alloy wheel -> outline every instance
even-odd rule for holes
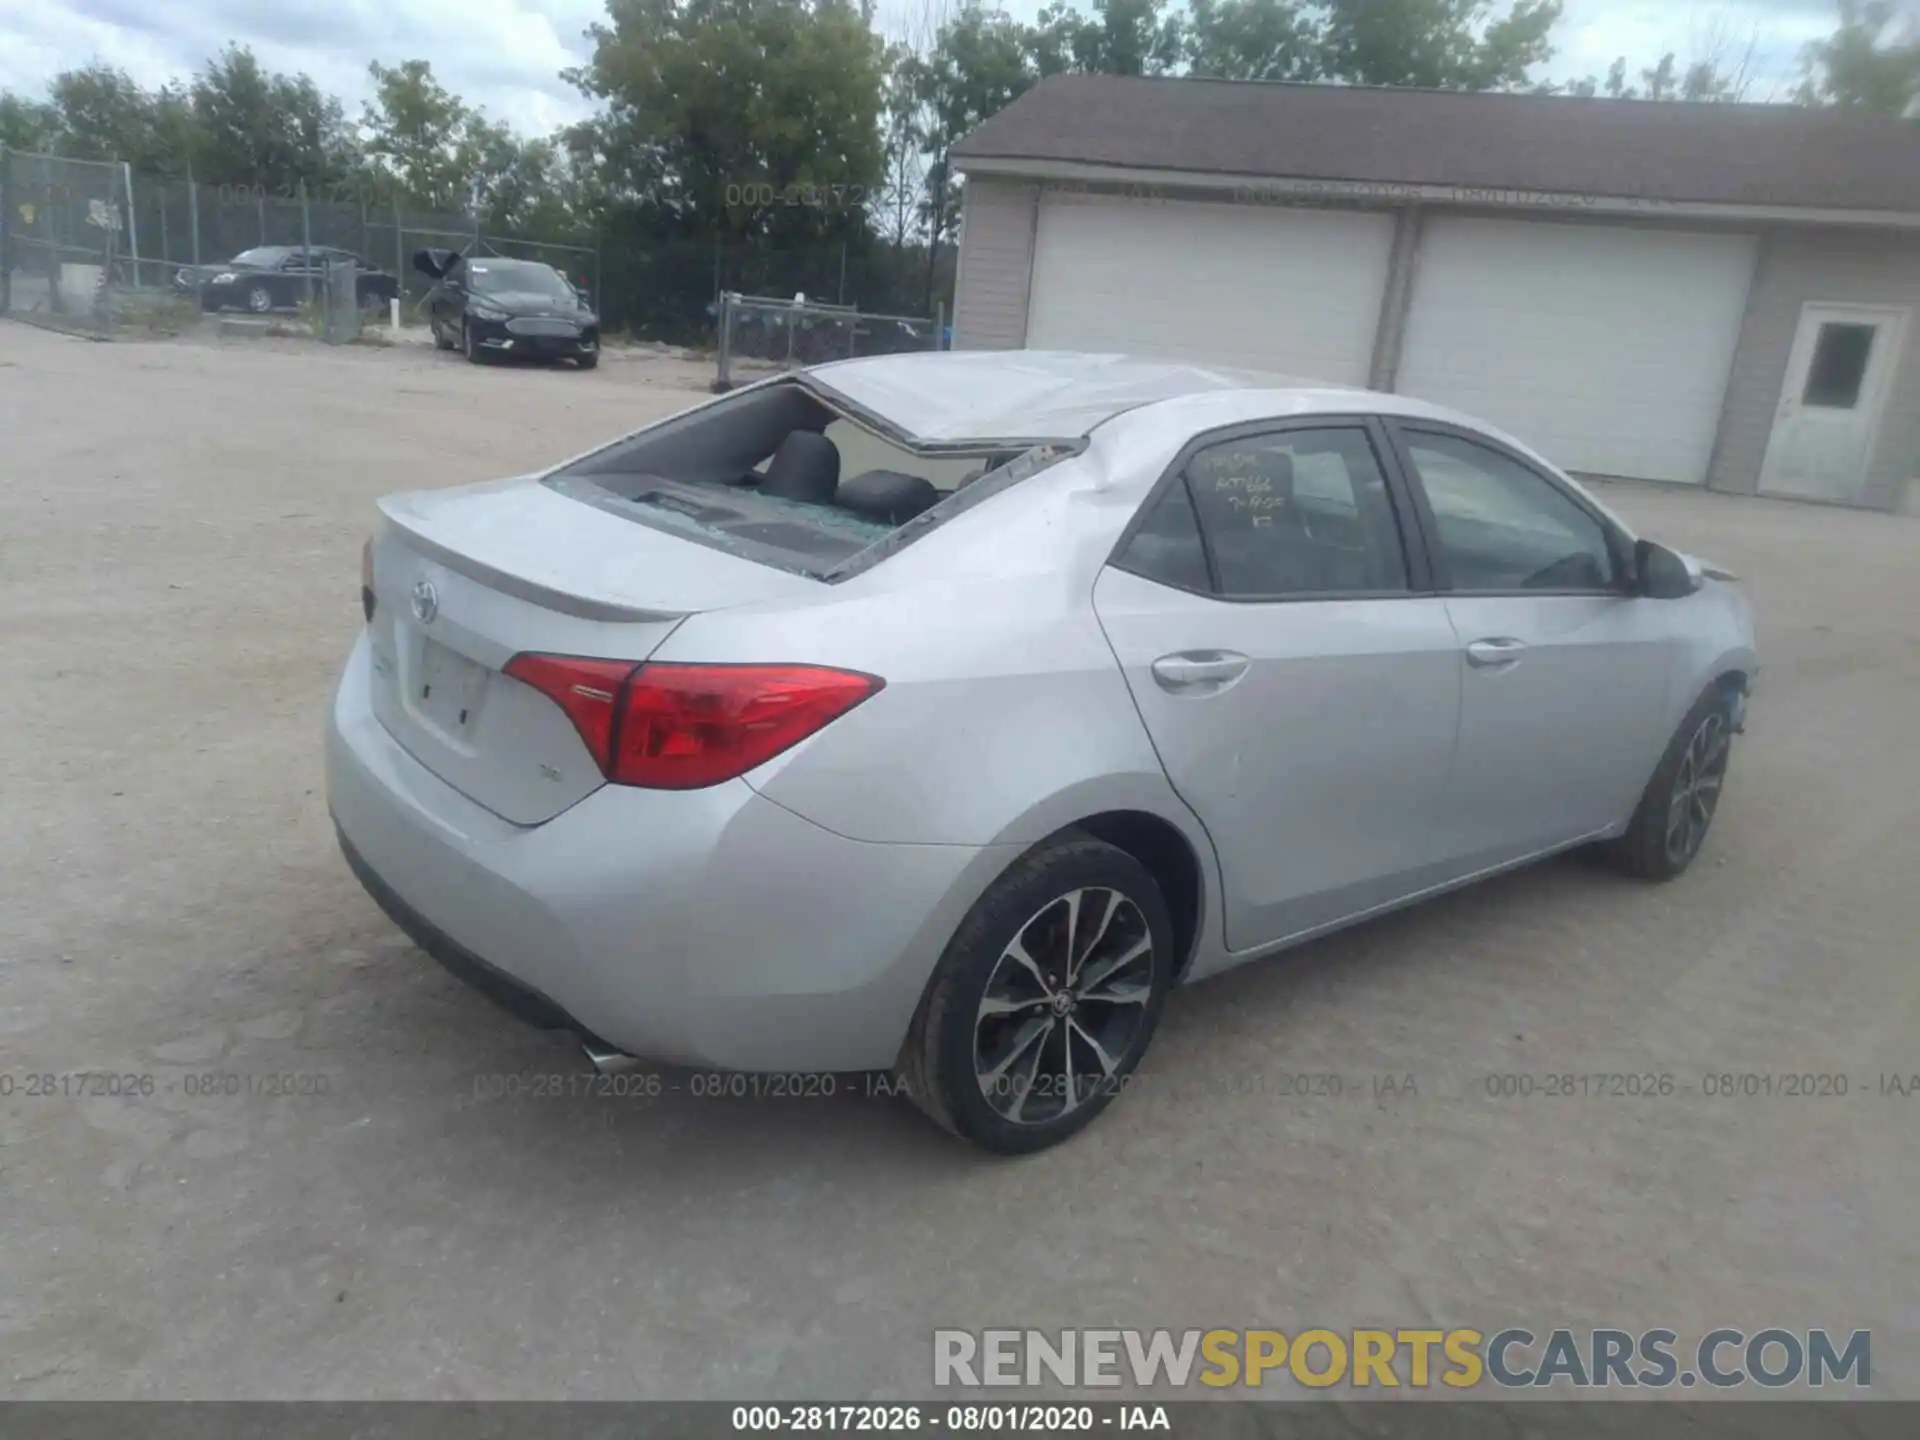
[[[272,297],[269,291],[263,286],[256,286],[251,288],[248,294],[248,306],[255,313],[265,313],[272,309]]]
[[[1730,755],[1731,735],[1724,716],[1717,711],[1705,717],[1689,741],[1676,772],[1667,815],[1665,847],[1669,861],[1678,865],[1690,860],[1702,844],[1718,804]]]
[[[1154,970],[1152,933],[1140,905],[1117,889],[1085,886],[1057,898],[1031,917],[1006,946],[989,976],[973,1025],[975,1077],[983,1095],[996,1114],[1017,1125],[1039,1125],[1057,1121],[1120,1082],[1122,1067],[1148,1022]]]

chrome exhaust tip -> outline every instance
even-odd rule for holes
[[[639,1068],[645,1063],[641,1059],[625,1052],[615,1049],[596,1039],[582,1038],[581,1043],[582,1052],[600,1075],[611,1075],[627,1073]]]

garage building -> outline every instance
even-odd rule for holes
[[[1902,509],[1920,457],[1920,175],[1920,129],[1888,118],[1831,110],[1104,76],[1049,78],[960,143],[954,157],[966,176],[954,337],[959,347],[1106,350],[1207,361],[1416,395],[1478,414],[1581,473]]]

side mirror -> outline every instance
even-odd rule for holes
[[[1648,598],[1669,599],[1683,598],[1697,591],[1704,580],[1698,569],[1679,553],[1646,539],[1639,539],[1635,547],[1635,569],[1637,580],[1637,593]]]

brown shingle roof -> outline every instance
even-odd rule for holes
[[[1070,75],[1048,78],[958,144],[957,161],[1011,159],[1261,177],[1537,191],[1683,202],[1920,212],[1920,127],[1884,116],[1792,106],[1668,103],[1346,86]]]

